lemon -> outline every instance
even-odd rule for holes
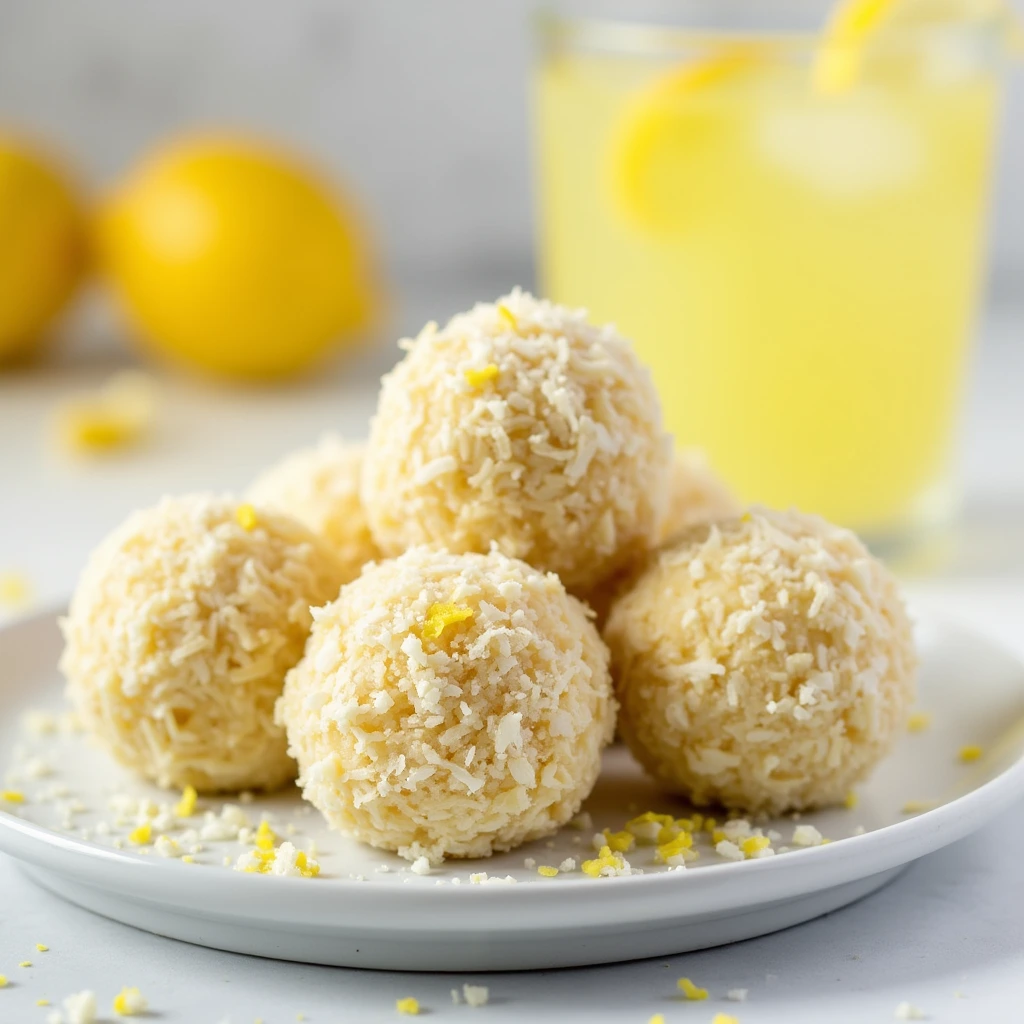
[[[1004,33],[1011,45],[1019,30],[1018,24],[1006,0],[842,0],[833,10],[817,50],[813,65],[813,84],[819,93],[840,93],[852,88],[860,78],[866,49],[882,30],[914,29],[959,22],[1002,20]]]
[[[115,191],[99,219],[101,248],[111,282],[143,343],[180,362],[222,377],[269,380],[303,371],[332,348],[349,343],[368,322],[375,303],[363,240],[348,206],[315,173],[291,155],[257,141],[223,138],[193,138],[153,154]]]
[[[73,295],[86,267],[87,235],[83,210],[75,191],[55,162],[22,141],[0,135],[0,360],[24,352],[36,344]]]
[[[703,176],[697,172],[701,156],[732,124],[715,100],[719,93],[764,64],[764,50],[754,44],[728,44],[707,57],[670,70],[632,98],[627,105],[612,136],[609,166],[612,201],[626,221],[652,235],[670,234],[683,229],[691,222],[693,209],[704,198],[692,190]]]

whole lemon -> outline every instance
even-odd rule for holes
[[[111,281],[143,343],[186,364],[221,376],[266,380],[302,371],[333,347],[344,343],[367,324],[375,303],[366,250],[352,213],[327,184],[297,158],[269,145],[241,139],[193,138],[153,154],[117,188],[99,218],[101,249]]]
[[[36,344],[73,295],[87,265],[87,234],[84,212],[74,188],[56,162],[22,140],[0,135],[0,360],[23,353]]]

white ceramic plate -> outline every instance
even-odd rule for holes
[[[765,934],[836,909],[879,888],[912,861],[958,839],[1000,814],[1024,791],[1024,669],[990,643],[957,627],[925,621],[918,632],[923,657],[921,707],[934,715],[930,730],[906,736],[861,792],[857,807],[805,815],[832,843],[742,862],[726,862],[705,844],[700,859],[682,871],[654,866],[651,847],[634,850],[626,858],[644,874],[594,880],[575,869],[547,879],[524,866],[525,857],[550,865],[591,856],[591,832],[566,829],[554,838],[487,861],[452,863],[425,876],[414,875],[402,860],[333,836],[294,792],[257,800],[244,808],[255,823],[264,814],[300,848],[315,842],[324,873],[316,880],[237,873],[223,864],[244,850],[237,842],[207,842],[192,864],[116,847],[133,825],[114,826],[110,797],[121,792],[165,802],[174,798],[130,778],[77,733],[29,736],[19,721],[29,708],[61,709],[61,682],[55,668],[61,644],[53,613],[0,630],[0,766],[35,760],[34,773],[51,764],[54,775],[12,779],[27,797],[23,805],[0,804],[0,849],[18,859],[31,879],[83,907],[146,930],[215,948],[307,962],[388,969],[470,971],[582,965],[670,954]],[[601,781],[587,806],[596,828],[620,829],[627,818],[647,809],[683,814],[686,808],[655,792],[624,749],[610,750]],[[971,765],[960,762],[957,751],[967,743],[981,746],[985,757]],[[777,848],[790,842],[795,822],[788,820],[759,823],[782,833]],[[482,871],[518,882],[471,884],[469,875]],[[907,801],[934,802],[934,808],[912,816],[902,812]],[[203,801],[200,809],[219,810],[220,801]]]

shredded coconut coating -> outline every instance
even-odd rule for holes
[[[364,565],[380,556],[369,527],[359,493],[365,445],[347,444],[335,435],[325,435],[316,447],[296,451],[260,475],[248,489],[249,500],[289,515],[326,540],[333,548],[345,567],[344,583],[358,576]]]
[[[385,554],[396,554],[418,543],[460,552],[487,552],[493,540],[507,554],[558,574],[571,591],[584,591],[646,552],[659,535],[666,508],[671,452],[654,386],[629,344],[611,328],[589,325],[583,312],[565,309],[517,290],[495,304],[483,304],[453,318],[443,330],[429,324],[414,341],[402,342],[409,354],[384,380],[377,413],[373,420],[363,476],[363,498],[374,536]]]
[[[740,518],[695,528],[657,556],[629,592],[615,603],[605,630],[622,710],[618,727],[636,757],[657,780],[699,804],[719,803],[748,811],[776,813],[842,802],[850,789],[873,769],[902,730],[914,698],[916,662],[911,625],[894,579],[853,534],[811,516],[756,509]]]
[[[344,570],[328,546],[293,519],[261,509],[255,510],[255,525],[247,530],[239,521],[237,503],[227,497],[192,496],[162,500],[157,506],[135,513],[100,544],[85,568],[62,626],[66,644],[61,663],[70,696],[87,726],[117,760],[162,786],[210,791],[277,787],[296,776],[283,731],[272,718],[286,672],[300,659],[312,621],[310,606],[325,603],[337,595]]]
[[[500,554],[453,554],[417,547],[395,560],[372,564],[327,607],[314,612],[315,624],[304,658],[288,676],[277,719],[285,725],[306,798],[342,833],[412,860],[486,856],[550,834],[575,815],[597,779],[602,749],[611,739],[616,710],[608,668],[608,653],[580,602],[567,594],[557,577]],[[423,628],[450,607],[470,610],[466,618],[443,613],[444,627],[434,639]]]

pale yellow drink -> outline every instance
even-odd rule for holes
[[[955,39],[925,59],[916,39],[868,55],[855,86],[828,93],[813,84],[811,40],[741,45],[666,36],[656,54],[587,46],[571,34],[542,57],[536,79],[541,219],[540,252],[543,291],[559,302],[587,306],[596,320],[613,320],[635,343],[653,369],[677,443],[704,446],[712,462],[745,499],[813,511],[882,539],[947,512],[949,466],[978,284],[998,88],[993,66]]]

